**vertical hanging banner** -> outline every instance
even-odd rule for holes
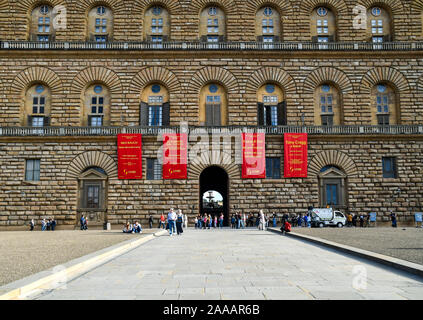
[[[118,179],[123,180],[128,179],[142,179],[142,134],[118,134]]]
[[[308,137],[307,133],[301,134],[286,133],[284,136],[284,156],[284,174],[285,178],[307,178],[308,172],[307,173],[308,161],[307,159],[308,155]]]
[[[242,173],[242,178],[245,179],[262,179],[266,178],[266,169],[265,146],[265,133],[242,133],[243,156]]]
[[[184,134],[163,134],[163,179],[169,180],[172,179],[187,179],[187,157],[188,139],[187,134],[183,133]]]

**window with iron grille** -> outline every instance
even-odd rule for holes
[[[161,180],[162,178],[162,166],[159,162],[157,158],[148,158],[147,161],[147,180]]]

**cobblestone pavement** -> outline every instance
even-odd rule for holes
[[[90,230],[84,231],[76,230],[74,231],[35,231],[31,232],[27,231],[16,231],[0,232],[0,286],[48,269],[55,266],[83,256],[130,239],[136,239],[140,235],[130,234],[124,234],[118,231],[114,231],[110,232],[98,230]],[[145,234],[157,231],[158,229],[151,231],[144,229]]]
[[[293,228],[292,231],[298,233],[311,236],[316,237],[335,242],[370,251],[405,260],[423,265],[423,228],[390,228]]]
[[[158,300],[173,299],[192,300],[239,299],[244,300],[279,299],[423,299],[423,279],[392,269],[294,239],[269,232],[254,230],[197,230],[189,229],[181,236],[162,236],[123,255],[71,281],[63,287],[32,299],[108,299],[119,300],[123,299]]]

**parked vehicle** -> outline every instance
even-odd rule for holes
[[[347,220],[345,214],[340,211],[334,210],[331,208],[314,208],[311,213],[311,227],[321,227],[330,226],[345,227]]]

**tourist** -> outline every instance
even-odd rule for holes
[[[285,234],[289,232],[291,232],[291,225],[288,221],[287,219],[283,225],[282,224],[281,231],[283,235],[285,231]]]
[[[125,226],[124,224],[123,233],[133,233],[133,229],[132,226],[129,221],[126,224]]]
[[[362,213],[359,217],[360,227],[364,227],[364,217]]]
[[[46,229],[46,227],[47,223],[45,219],[44,218],[41,222],[41,231],[45,231]]]
[[[207,224],[208,222],[208,229],[210,230],[212,226],[213,221],[210,213],[208,216]]]
[[[264,230],[262,231],[266,230],[266,218],[263,212],[263,210],[260,210],[259,217],[260,217],[259,224],[259,230]]]
[[[46,229],[48,231],[50,231],[51,221],[51,219],[49,219],[47,220]]]
[[[397,226],[397,219],[395,213],[391,211],[391,213],[390,218],[391,216],[392,227],[396,228]]]
[[[298,218],[297,221],[298,219],[297,223],[298,227],[301,227],[302,225],[302,219],[303,221],[302,216],[303,215],[299,214]]]
[[[51,231],[54,231],[57,223],[56,222],[54,218],[53,217],[50,223]]]
[[[207,229],[207,227],[208,217],[206,213],[203,218],[203,229]]]
[[[347,216],[347,227],[352,227],[352,221],[353,217],[351,213],[348,213]]]
[[[273,212],[272,223],[273,221],[273,227],[277,227],[277,219],[276,214],[277,213]]]
[[[133,228],[133,232],[136,233],[142,233],[142,228],[140,224],[139,225],[138,221],[135,221]],[[152,226],[149,227],[152,228]]]
[[[87,216],[84,220],[84,230],[88,230],[88,219]]]
[[[308,215],[305,215],[304,218],[304,226],[307,227],[308,227]]]
[[[247,220],[246,215],[244,212],[242,215],[241,223],[242,229],[245,229],[246,225],[246,218]]]
[[[368,227],[370,227],[370,216],[368,213],[366,216],[366,222],[365,226]]]
[[[194,222],[195,229],[199,228],[198,227],[198,219],[199,218],[195,217]]]
[[[258,229],[259,228],[260,222],[260,213],[258,213],[256,219],[255,225]]]
[[[178,210],[178,212],[176,220],[176,225],[177,235],[181,235],[183,232],[183,227],[182,229],[183,224],[184,216],[183,218],[182,211],[180,210]]]
[[[254,216],[251,212],[248,219],[247,227],[248,226],[253,227],[254,225]]]
[[[186,230],[188,227],[188,218],[186,214],[184,216],[184,226]]]
[[[170,236],[172,236],[174,232],[175,226],[175,221],[177,217],[175,212],[173,208],[171,208],[169,213],[168,214],[168,225]]]
[[[159,225],[158,227],[160,230],[161,226],[164,230],[165,228],[165,221],[166,219],[163,213],[162,213],[159,221]]]
[[[84,230],[85,220],[84,216],[82,213],[80,220],[80,230]]]
[[[217,228],[218,224],[218,220],[216,215],[214,215],[214,228]]]
[[[234,214],[232,214],[231,217],[231,228],[234,229],[235,228],[235,224],[236,220]]]
[[[239,229],[240,227],[240,221],[239,214],[237,211],[235,214],[235,225],[236,229]]]
[[[153,218],[151,214],[149,217],[149,226],[151,230],[153,227]]]
[[[222,212],[219,218],[219,228],[223,229],[221,228],[223,228],[223,224],[224,216]]]
[[[357,218],[358,218],[356,214],[354,214],[354,216],[352,218],[352,225],[355,227],[357,227]]]
[[[30,226],[30,231],[33,231],[35,226],[35,224],[34,219],[31,219]]]

